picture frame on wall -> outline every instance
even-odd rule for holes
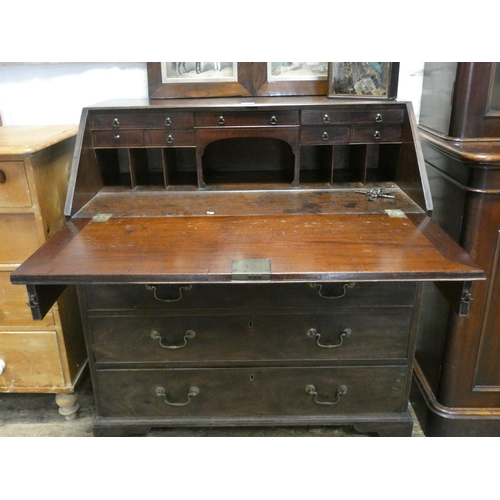
[[[395,99],[397,96],[397,92],[399,73],[399,62],[330,62],[328,69],[328,80],[327,97],[332,98],[342,97],[346,98]]]
[[[147,63],[149,99],[188,98],[213,97],[252,96],[252,63],[226,62],[153,62]]]
[[[328,68],[328,62],[253,62],[253,87],[255,95],[264,96],[284,96],[307,95],[325,95],[327,90]]]

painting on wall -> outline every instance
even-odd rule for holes
[[[252,96],[252,63],[226,62],[153,62],[147,63],[148,75],[148,91],[150,99],[187,98],[240,96]]]
[[[397,95],[397,90],[399,70],[399,63],[381,62],[330,62],[328,73],[328,86],[327,97],[337,97],[387,99],[394,99]]]
[[[183,82],[187,83],[204,82],[210,81],[213,82],[237,82],[238,71],[236,62],[161,62],[161,67],[162,83],[179,83]]]

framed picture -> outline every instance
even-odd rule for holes
[[[319,95],[326,95],[328,72],[328,62],[255,62],[253,65],[253,81],[254,95],[267,96]]]
[[[150,99],[239,96],[252,96],[252,63],[222,62],[158,62],[156,63],[147,63],[148,77],[148,90]]]
[[[328,70],[328,84],[327,97],[333,97],[363,98],[382,99],[395,99],[397,96],[397,91],[399,72],[399,63],[381,62],[330,62]]]

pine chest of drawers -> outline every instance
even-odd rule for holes
[[[74,416],[78,408],[74,392],[75,386],[86,364],[86,355],[76,294],[73,286],[64,293],[42,321],[33,321],[30,310],[26,305],[28,298],[24,289],[10,285],[10,275],[24,260],[62,227],[65,221],[63,212],[77,130],[76,126],[2,126],[0,130],[0,233],[2,237],[0,244],[0,392],[55,393],[62,414],[68,417]]]
[[[34,318],[43,318],[47,308],[67,286],[76,284],[97,406],[94,435],[146,434],[152,427],[173,426],[312,425],[352,425],[359,431],[390,435],[411,435],[412,423],[408,405],[422,282],[435,281],[459,314],[467,314],[466,296],[473,281],[485,277],[468,255],[428,219],[431,203],[410,103],[332,101],[325,98],[258,98],[248,105],[235,98],[207,100],[170,100],[166,102],[111,104],[84,109],[66,207],[68,224],[14,273],[11,281],[28,286]]]

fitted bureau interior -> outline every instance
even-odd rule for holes
[[[284,188],[290,188],[294,180],[294,168],[295,156],[288,144],[277,139],[259,138],[236,138],[216,141],[207,146],[202,159],[202,175],[207,187],[229,184],[246,185],[261,188],[267,185],[280,185]],[[103,187],[123,187],[131,189],[155,186],[161,189],[178,186],[198,187],[195,149],[190,148],[104,148],[96,150],[96,159],[102,174]],[[390,144],[374,145],[357,144],[329,146],[319,145],[301,147],[299,179],[299,186],[329,187],[339,183],[351,183],[384,182],[392,180],[398,167],[401,145]]]
[[[234,190],[243,191],[334,191],[337,199],[350,191],[375,187],[390,188],[408,197],[423,211],[430,210],[430,197],[418,174],[418,153],[413,146],[415,125],[407,103],[347,103],[310,97],[286,101],[284,109],[268,106],[241,109],[238,99],[221,99],[215,106],[204,100],[171,100],[143,108],[95,108],[84,110],[77,154],[78,163],[73,166],[65,211],[68,216],[76,214],[85,204],[105,193],[123,194],[175,192],[198,193]]]

